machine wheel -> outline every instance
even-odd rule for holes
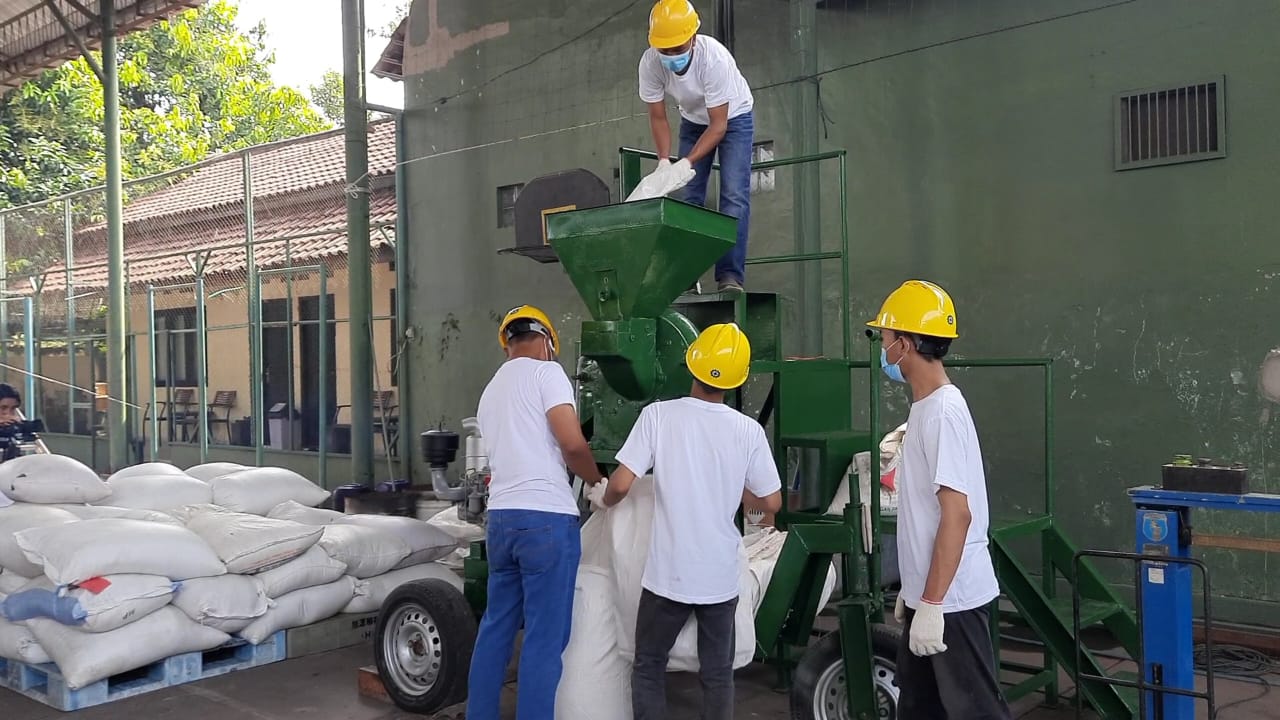
[[[848,720],[847,694],[839,632],[828,633],[807,651],[794,671],[790,700],[792,719],[797,720]],[[899,691],[895,679],[896,657],[900,630],[883,625],[872,625],[871,632],[873,659],[874,685],[877,697],[878,717],[882,720],[896,720]]]
[[[385,600],[380,610],[375,633],[375,661],[380,678],[394,704],[402,710],[422,714],[431,713],[465,698],[469,668],[477,632],[477,624],[471,608],[461,592],[443,580],[417,580],[400,585]]]

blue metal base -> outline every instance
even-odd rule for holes
[[[1152,560],[1142,562],[1141,579],[1144,673],[1147,681],[1173,688],[1193,690],[1195,682],[1193,654],[1193,568],[1186,564]],[[1280,512],[1280,495],[1253,493],[1241,495],[1171,491],[1146,486],[1129,489],[1128,493],[1135,506],[1135,552],[1145,556],[1190,558],[1193,541],[1189,515],[1194,508],[1251,512]],[[1147,719],[1192,720],[1196,717],[1196,698],[1171,694],[1155,697],[1153,693],[1147,700]]]

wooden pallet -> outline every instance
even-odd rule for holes
[[[280,631],[259,645],[254,646],[241,641],[210,650],[173,656],[134,670],[111,677],[78,689],[70,689],[55,664],[33,665],[16,661],[0,659],[0,686],[62,711],[71,711],[104,704],[174,686],[280,661],[286,659],[285,631]]]

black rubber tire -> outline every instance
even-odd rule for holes
[[[408,582],[396,588],[387,598],[380,609],[374,637],[375,661],[380,678],[390,698],[400,710],[418,714],[429,714],[466,699],[468,675],[477,632],[477,623],[472,609],[461,592],[443,580],[428,579]],[[397,632],[399,623],[393,626],[393,621],[403,610],[407,612],[417,607],[428,616],[439,639],[439,649],[435,653],[439,663],[436,680],[425,690],[402,686],[397,680],[398,661],[391,655],[386,634]],[[396,642],[390,639],[392,648]]]
[[[790,695],[791,717],[795,720],[816,720],[820,717],[815,707],[815,693],[820,679],[833,665],[840,666],[843,662],[839,632],[835,631],[822,637],[806,651],[793,674]],[[896,658],[901,631],[897,628],[878,624],[871,627],[872,646],[877,665],[887,666],[891,670],[896,667]],[[886,712],[882,707],[879,716],[880,720],[897,720],[896,702]]]

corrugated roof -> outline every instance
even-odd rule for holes
[[[347,254],[344,139],[341,130],[251,149],[255,215],[255,259],[260,267],[306,264]],[[173,184],[132,201],[125,208],[125,253],[131,284],[160,284],[188,281],[194,274],[189,260],[210,248],[240,244],[245,240],[241,155],[237,153],[215,158]],[[390,180],[395,168],[394,120],[369,124],[370,221],[374,226],[395,224],[396,214],[394,187]],[[73,282],[77,290],[106,287],[105,227],[98,225],[77,231]],[[245,271],[247,264],[243,247],[213,250],[205,270],[207,275]],[[61,292],[66,282],[62,266],[47,270],[45,292]],[[375,230],[370,237],[371,249],[389,245],[381,231]],[[310,236],[291,240],[287,248],[283,239],[305,234]]]
[[[389,42],[382,52],[378,61],[371,71],[375,76],[399,81],[403,79],[403,67],[404,45],[408,22],[408,16],[402,19],[393,33]]]
[[[59,18],[59,13],[90,49],[99,49],[102,32],[101,24],[97,15],[99,0],[0,0],[0,91],[19,85],[27,79],[78,55],[79,50]],[[114,0],[117,36],[149,26],[178,12],[201,5],[204,0]]]

